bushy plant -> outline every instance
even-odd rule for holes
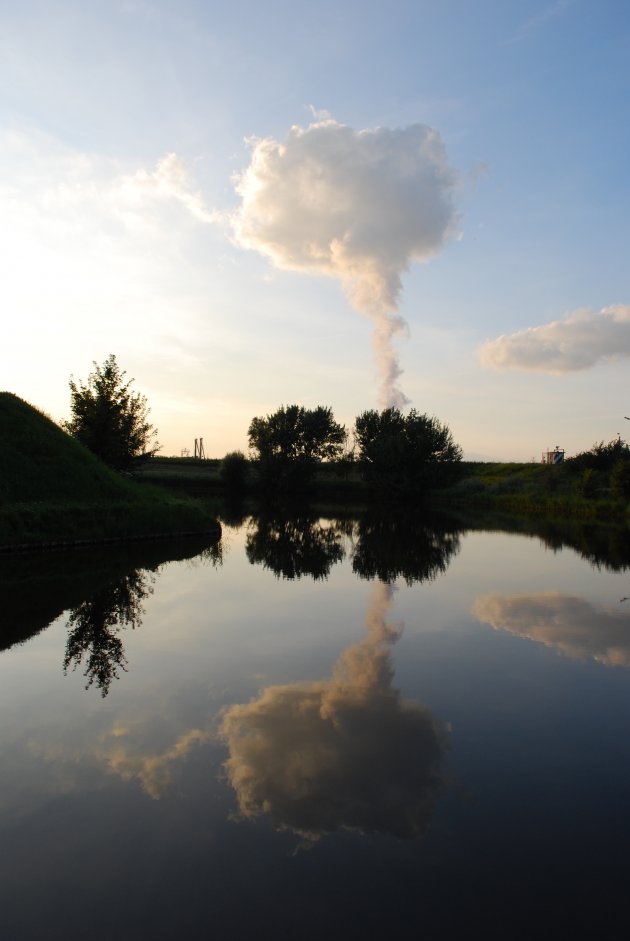
[[[130,390],[133,380],[125,381],[125,371],[120,369],[114,355],[110,355],[101,366],[94,362],[94,370],[89,376],[86,384],[70,380],[72,419],[64,424],[64,429],[111,467],[123,471],[131,465],[135,458],[153,456],[161,446],[154,440],[157,433],[148,420],[149,410],[145,396]]]
[[[566,459],[565,465],[570,472],[580,473],[586,469],[590,469],[594,471],[611,471],[614,465],[619,461],[630,462],[630,448],[622,438],[618,437],[605,444],[603,441],[593,445],[589,451],[584,451]]]
[[[595,495],[596,485],[596,478],[595,471],[590,467],[583,468],[577,487],[579,495],[586,499],[590,499]]]
[[[247,457],[239,450],[227,453],[221,462],[219,470],[219,477],[225,487],[233,491],[241,490],[246,486],[249,469],[249,463]]]
[[[428,486],[433,487],[445,485],[453,481],[462,458],[462,450],[455,442],[449,429],[437,419],[411,409],[406,416],[394,407],[381,411],[369,410],[358,416],[355,423],[354,433],[357,444],[360,464],[365,478],[378,488],[404,493],[420,490]]]
[[[610,487],[612,495],[615,499],[624,500],[630,499],[630,461],[626,460],[618,460],[613,466],[610,476]]]
[[[304,485],[310,480],[319,461],[334,460],[340,456],[347,437],[345,428],[335,421],[331,408],[320,406],[310,410],[296,405],[280,406],[273,414],[252,419],[248,432],[250,449],[257,459],[260,476],[265,483],[277,489],[294,489]]]

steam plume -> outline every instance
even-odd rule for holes
[[[400,635],[402,627],[389,625],[385,619],[392,600],[392,587],[377,582],[366,620],[367,638],[347,649],[338,659],[330,680],[268,687],[251,703],[231,706],[225,713],[221,729],[230,751],[226,766],[228,777],[237,794],[240,811],[248,818],[268,812],[276,828],[288,828],[310,840],[340,828],[393,833],[402,837],[416,836],[425,829],[442,786],[440,763],[447,740],[447,732],[423,705],[403,701],[394,686],[389,648]]]
[[[327,116],[306,127],[293,126],[283,143],[270,138],[253,140],[251,164],[236,178],[236,188],[243,202],[233,221],[237,242],[264,254],[278,267],[339,278],[351,303],[374,322],[374,348],[381,380],[381,406],[402,406],[407,400],[396,385],[400,370],[392,339],[407,326],[395,312],[401,288],[401,275],[413,261],[426,261],[441,250],[454,228],[455,216],[451,198],[457,175],[448,165],[445,149],[438,131],[421,124],[396,129],[380,128],[357,131]]]

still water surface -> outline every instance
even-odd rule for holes
[[[0,937],[10,939],[159,939],[204,936],[306,938],[457,936],[481,924],[485,933],[515,937],[526,930],[545,936],[587,924],[602,930],[625,922],[630,828],[630,549],[626,538],[600,530],[527,534],[419,518],[325,518],[303,513],[228,520],[220,547],[184,542],[0,560],[3,615],[0,661]]]

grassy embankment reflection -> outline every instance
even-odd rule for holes
[[[124,647],[120,632],[127,627],[135,628],[141,624],[144,601],[152,590],[152,584],[161,567],[171,561],[198,558],[217,564],[221,559],[221,544],[206,539],[188,538],[184,540],[124,544],[115,550],[93,547],[88,550],[74,550],[26,556],[5,556],[0,561],[0,593],[3,615],[0,650],[24,643],[47,627],[67,610],[69,632],[64,660],[64,670],[75,669],[84,662],[88,688],[93,683],[105,697],[120,668],[125,669]]]

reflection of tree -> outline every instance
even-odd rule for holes
[[[559,552],[568,546],[595,567],[621,573],[630,569],[630,529],[622,525],[575,520],[515,517],[486,510],[472,512],[469,507],[465,514],[458,512],[458,522],[462,530],[509,532],[539,537],[545,546]]]
[[[385,623],[393,592],[391,586],[377,583],[368,613],[366,638],[341,653],[329,680],[267,687],[253,702],[229,707],[223,717],[222,732],[230,750],[226,768],[243,816],[254,817],[267,812],[276,828],[287,828],[312,840],[340,828],[387,833],[408,839],[424,832],[443,787],[441,765],[449,734],[425,706],[404,700],[394,685],[390,649],[403,628]]]
[[[84,675],[87,679],[86,689],[95,684],[102,696],[106,696],[113,680],[117,679],[119,669],[127,669],[123,643],[119,635],[121,628],[140,626],[143,612],[142,602],[152,591],[150,576],[146,571],[135,570],[118,580],[114,581],[90,598],[71,610],[67,625],[69,630],[64,661],[64,673],[71,667],[73,671],[86,660]]]
[[[392,581],[401,576],[409,585],[416,581],[432,580],[438,575],[446,571],[453,556],[459,551],[460,544],[457,532],[453,527],[447,531],[444,523],[417,516],[412,513],[402,516],[393,512],[385,513],[369,512],[358,521],[357,539],[352,558],[353,569],[360,577],[370,579],[377,577],[384,581]]]
[[[323,524],[317,516],[303,512],[290,516],[279,513],[275,515],[262,515],[252,520],[253,529],[247,534],[246,553],[251,564],[260,564],[274,572],[275,576],[293,579],[308,575],[315,579],[326,578],[332,566],[343,558],[344,553],[341,541],[341,534],[335,526]]]
[[[183,539],[146,541],[123,543],[115,547],[92,547],[89,552],[70,550],[58,553],[26,554],[10,554],[1,560],[0,571],[0,650],[22,642],[45,628],[65,611],[77,608],[85,600],[104,590],[130,572],[147,569],[156,572],[168,562],[183,561],[193,565],[198,558],[201,564],[220,565],[222,558],[222,542],[202,537],[187,537]]]
[[[621,572],[630,569],[630,531],[626,528],[596,525],[563,525],[552,521],[542,528],[539,534],[544,543],[551,548],[559,549],[566,545],[570,546],[582,557],[598,569],[602,568],[615,572]]]

